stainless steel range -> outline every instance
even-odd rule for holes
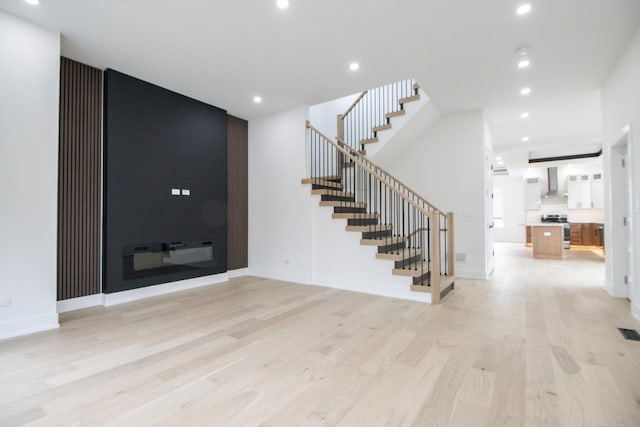
[[[553,214],[546,214],[541,216],[541,223],[558,223],[563,224],[563,249],[570,249],[570,235],[571,237],[570,229],[570,225],[568,221],[567,215]]]

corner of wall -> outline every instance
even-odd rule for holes
[[[59,328],[58,313],[49,313],[51,314],[38,315],[11,321],[4,322],[0,324],[0,340],[22,336]]]

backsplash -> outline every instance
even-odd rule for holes
[[[604,209],[569,209],[568,212],[568,218],[569,222],[580,223],[604,223]]]
[[[562,204],[543,204],[540,210],[526,210],[526,223],[539,223],[541,215],[554,214],[567,215],[569,223],[604,223],[604,209],[568,209],[566,203]]]

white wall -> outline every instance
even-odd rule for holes
[[[248,255],[249,273],[253,275],[302,283],[311,283],[311,232],[312,210],[310,188],[301,184],[301,180],[307,176],[305,154],[307,107],[299,107],[294,109],[250,120],[248,141],[249,145],[249,240]]]
[[[56,266],[58,121],[59,67],[60,49],[59,34],[41,28],[0,11],[0,181],[3,187],[2,209],[0,209],[0,294],[0,338],[8,337],[58,327],[58,320],[56,309]]]
[[[495,176],[493,182],[494,192],[502,191],[503,201],[504,228],[494,228],[494,235],[495,241],[504,242],[525,243],[526,239],[525,220],[524,189],[524,183],[522,177],[500,176]]]
[[[629,162],[632,168],[632,202],[633,216],[632,220],[634,251],[633,265],[640,266],[640,78],[640,29],[638,29],[616,65],[611,70],[604,83],[602,94],[603,116],[605,197],[609,207],[605,220],[605,243],[608,255],[606,259],[606,288],[614,295],[623,293],[619,291],[620,283],[614,282],[613,258],[624,256],[620,253],[610,253],[613,241],[611,232],[613,220],[610,215],[611,202],[610,197],[611,192],[610,167],[609,160],[610,148],[622,135],[624,126],[630,125],[630,143],[632,150],[632,157]],[[640,320],[640,268],[636,267],[633,273],[631,288],[632,312],[636,318]]]
[[[416,141],[408,147],[403,156],[388,160],[381,158],[376,159],[384,167],[444,212],[453,211],[455,216],[455,237],[456,253],[466,255],[466,262],[456,261],[456,277],[486,278],[489,274],[487,263],[485,238],[486,234],[485,201],[485,164],[484,119],[481,110],[445,116]]]
[[[342,114],[347,110],[358,97],[361,94],[354,94],[334,100],[312,106],[309,109],[309,120],[313,126],[333,141],[337,135],[337,115]]]

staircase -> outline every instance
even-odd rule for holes
[[[366,148],[380,141],[379,133],[392,128],[392,119],[406,115],[405,104],[420,100],[419,85],[413,80],[409,79],[362,92],[345,113],[338,116],[338,138],[351,148],[361,154],[366,155]]]
[[[406,277],[411,291],[431,293],[431,303],[438,303],[454,286],[454,255],[453,214],[439,210],[384,169],[365,157],[364,145],[373,144],[378,132],[391,128],[391,117],[402,114],[404,103],[413,101],[417,95],[405,96],[406,92],[398,90],[398,110],[390,111],[383,108],[375,112],[369,120],[339,120],[339,136],[335,142],[323,134],[307,122],[310,177],[302,180],[303,184],[311,185],[311,194],[320,196],[320,206],[333,207],[332,219],[346,221],[345,231],[361,233],[360,245],[376,247],[376,259],[394,263],[390,274]],[[353,104],[342,119],[359,110],[367,91]],[[413,91],[417,90],[417,85],[411,81],[402,83],[400,87],[409,87]],[[370,131],[352,129],[351,125],[361,126],[372,125]],[[382,104],[393,106],[393,102],[386,100]],[[385,123],[379,123],[378,117],[384,117]],[[379,100],[377,95],[370,98]]]

